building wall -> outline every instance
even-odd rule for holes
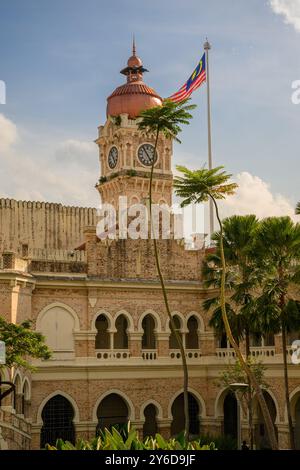
[[[83,240],[83,230],[86,225],[96,225],[96,209],[90,208],[72,207],[54,203],[19,201],[12,199],[1,199],[0,201],[0,252],[5,251],[17,251],[21,252],[21,244],[28,244],[29,248],[58,249],[72,249],[79,245]]]

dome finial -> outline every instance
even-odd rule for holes
[[[135,56],[136,56],[136,49],[135,40],[135,36],[133,33],[133,40],[132,51],[132,55]]]

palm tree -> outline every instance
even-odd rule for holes
[[[257,396],[268,432],[272,449],[277,449],[278,445],[273,424],[271,418],[262,390],[253,373],[246,362],[232,333],[231,327],[227,316],[226,303],[226,265],[223,241],[223,226],[220,217],[217,202],[218,199],[223,199],[228,195],[234,194],[237,184],[228,182],[231,176],[224,171],[222,166],[210,170],[203,168],[193,171],[179,165],[176,169],[184,175],[181,177],[177,177],[174,184],[177,195],[183,198],[181,205],[184,206],[194,203],[200,203],[212,199],[220,229],[221,276],[220,299],[222,318],[227,336],[243,369],[256,392]]]
[[[222,220],[223,230],[223,242],[225,257],[227,264],[226,281],[226,289],[230,294],[230,301],[226,305],[227,314],[233,335],[236,340],[245,339],[246,353],[247,361],[250,357],[250,335],[256,333],[255,323],[256,311],[254,307],[255,293],[255,289],[259,284],[260,279],[256,265],[253,247],[256,233],[259,225],[259,222],[255,215],[249,215],[243,216],[236,215]],[[221,263],[220,252],[220,231],[212,235],[212,237],[216,244],[216,252],[212,254],[208,254],[205,259],[203,273],[206,285],[220,288],[220,268]],[[212,316],[209,323],[219,335],[224,335],[224,323],[222,319],[222,315],[219,297],[206,299],[203,305],[205,310],[210,311],[212,307],[214,308]],[[252,387],[249,382],[247,402],[249,414],[249,429],[250,447],[252,450],[254,439],[253,426]]]
[[[296,215],[300,215],[300,202],[298,202],[298,203],[295,210]]]
[[[141,112],[138,126],[140,130],[144,130],[155,135],[155,142],[151,168],[149,190],[149,208],[151,233],[153,228],[152,213],[152,200],[153,178],[155,158],[159,136],[162,133],[167,137],[175,140],[180,143],[178,135],[181,131],[181,125],[185,124],[187,125],[192,117],[190,111],[194,109],[196,105],[187,104],[188,99],[179,103],[175,103],[169,100],[165,100],[161,106],[151,108],[145,111]],[[169,304],[167,292],[163,275],[161,268],[157,242],[154,235],[153,241],[156,266],[162,290],[166,310],[169,318],[171,331],[174,335],[177,341],[178,346],[180,350],[183,369],[184,381],[183,387],[184,401],[184,410],[185,422],[184,437],[187,441],[189,437],[189,415],[188,392],[188,371],[185,352],[181,337],[177,330],[171,311]]]
[[[289,217],[271,217],[262,221],[257,236],[256,250],[262,264],[266,266],[268,270],[263,282],[263,291],[259,301],[259,306],[261,321],[267,325],[273,323],[273,332],[281,331],[284,372],[285,397],[286,403],[289,427],[290,443],[291,449],[295,448],[294,434],[289,397],[289,388],[287,358],[287,333],[300,327],[300,315],[299,302],[295,300],[290,291],[291,285],[300,284],[300,224],[294,224]]]

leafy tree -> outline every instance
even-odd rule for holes
[[[264,266],[267,270],[262,282],[262,293],[258,301],[257,307],[260,313],[261,331],[271,331],[275,333],[281,331],[284,372],[285,398],[287,410],[291,448],[295,449],[294,432],[289,397],[289,388],[287,358],[287,333],[300,328],[300,303],[291,292],[293,287],[300,284],[300,224],[294,224],[289,217],[270,217],[262,221],[257,234],[257,240],[255,248],[260,264]]]
[[[232,392],[237,394],[240,404],[241,402],[242,407],[248,410],[249,434],[250,448],[253,449],[254,434],[253,423],[253,399],[255,390],[249,381],[247,376],[239,361],[235,361],[235,363],[228,365],[221,374],[218,384],[226,387],[232,391]],[[263,364],[252,357],[248,356],[247,359],[247,363],[252,372],[255,377],[258,384],[265,389],[267,389],[268,385],[264,378],[266,368]],[[248,383],[248,387],[244,387],[236,388],[231,385],[235,383]]]
[[[152,212],[152,203],[153,179],[155,159],[159,137],[160,134],[164,134],[167,138],[173,139],[180,143],[178,135],[181,131],[181,125],[185,124],[187,125],[192,117],[190,113],[196,106],[188,104],[186,100],[179,103],[175,103],[169,100],[165,100],[161,106],[156,107],[143,111],[140,115],[140,120],[138,125],[140,130],[144,130],[155,135],[154,155],[152,159],[149,189],[149,207],[151,234],[153,229]],[[184,377],[184,404],[185,426],[184,437],[188,440],[189,430],[189,418],[188,395],[188,371],[185,352],[181,338],[178,332],[170,309],[167,292],[164,279],[161,268],[157,240],[153,236],[153,241],[155,260],[158,274],[161,286],[166,309],[170,322],[170,328],[175,337],[180,350]]]
[[[175,179],[175,188],[177,195],[183,198],[181,205],[184,206],[194,203],[200,203],[212,199],[220,229],[220,247],[221,269],[220,301],[222,318],[228,339],[234,350],[248,378],[255,390],[267,428],[272,448],[277,449],[278,445],[272,420],[262,391],[253,373],[246,362],[234,337],[227,314],[226,305],[226,264],[223,240],[223,226],[220,218],[217,200],[223,199],[228,195],[233,194],[237,186],[235,183],[229,183],[230,175],[223,171],[223,167],[217,167],[210,170],[203,168],[193,171],[181,166],[176,167],[183,175]]]
[[[31,329],[32,321],[25,321],[18,325],[16,324],[7,322],[3,317],[0,317],[0,340],[5,342],[6,346],[6,367],[21,366],[28,369],[34,369],[28,360],[30,357],[34,358],[49,359],[51,355],[50,351],[44,343],[44,338],[40,333],[36,332]]]
[[[298,202],[298,203],[295,210],[296,215],[300,215],[300,202]]]
[[[229,296],[229,300],[226,305],[227,314],[233,335],[237,342],[245,338],[246,358],[250,358],[250,336],[257,333],[257,310],[254,305],[257,294],[257,288],[260,284],[262,275],[257,266],[254,247],[256,233],[259,226],[259,222],[255,215],[249,215],[243,216],[235,215],[223,220],[223,245],[227,265],[226,278],[226,290]],[[212,234],[212,239],[216,244],[216,252],[207,254],[203,269],[203,275],[207,286],[220,288],[221,277],[220,272],[221,259],[220,254],[220,231]],[[209,311],[213,308],[212,316],[209,323],[219,335],[223,336],[225,332],[219,296],[206,299],[203,305],[205,310]],[[249,408],[250,445],[253,449],[252,407]],[[249,382],[248,394],[251,402],[252,387]]]

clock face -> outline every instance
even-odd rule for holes
[[[138,152],[138,157],[141,163],[146,166],[151,166],[153,161],[154,153],[154,146],[150,144],[144,144],[139,147]],[[157,158],[157,153],[156,151],[154,162],[156,162]]]
[[[118,160],[118,150],[115,146],[111,148],[108,155],[108,164],[111,169],[115,168],[117,164]]]

